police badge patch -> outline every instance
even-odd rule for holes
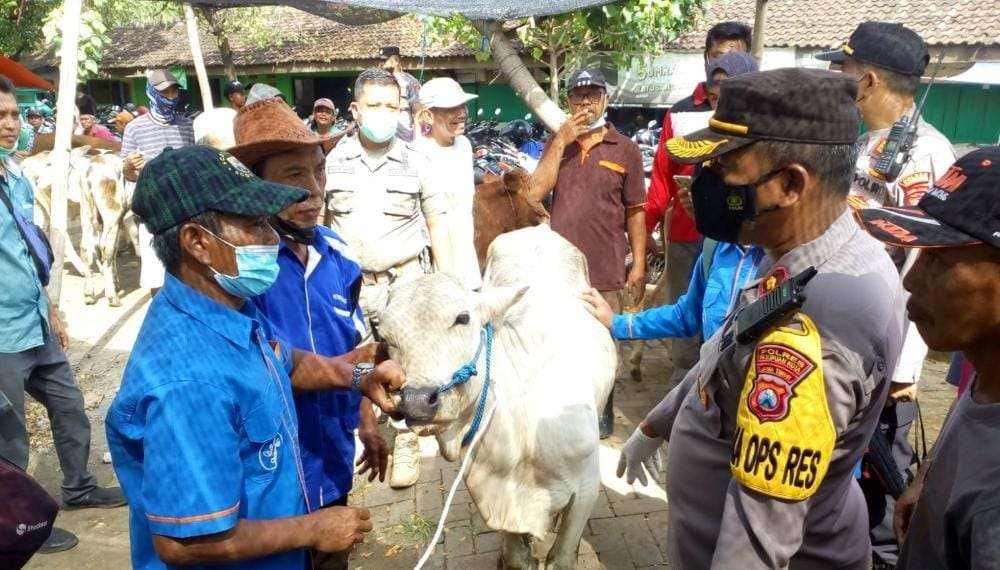
[[[800,352],[784,345],[776,344],[761,344],[757,347],[754,361],[755,369],[755,376],[752,389],[748,397],[747,406],[760,422],[780,421],[788,415],[791,400],[795,395],[795,386],[815,368],[816,364]]]

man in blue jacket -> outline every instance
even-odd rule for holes
[[[756,278],[757,271],[764,254],[760,248],[705,239],[701,253],[696,260],[687,291],[674,304],[661,306],[630,314],[614,314],[607,303],[595,289],[582,294],[588,310],[608,328],[616,340],[650,340],[654,339],[699,337],[703,341],[712,337],[721,326],[734,304],[737,292]],[[679,202],[691,217],[695,218],[689,190],[682,186],[679,191]],[[619,477],[625,473],[627,454],[623,452],[618,468]],[[631,439],[647,437],[636,429]],[[645,474],[640,471],[639,481],[646,485]]]
[[[303,124],[284,101],[275,98],[248,102],[237,115],[234,125],[236,144],[230,152],[265,180],[309,190],[309,199],[292,205],[270,220],[281,239],[278,260],[280,271],[274,286],[252,300],[282,339],[296,348],[327,356],[338,356],[353,350],[365,333],[359,302],[361,267],[349,252],[346,242],[330,229],[316,224],[323,215],[325,179],[325,155],[339,139],[321,139]],[[325,391],[295,394],[304,477],[311,508],[345,505],[352,486],[355,463],[355,429],[363,445],[362,472],[384,480],[389,451],[378,430],[371,403],[351,391]],[[313,553],[314,568],[347,568],[347,553]]]

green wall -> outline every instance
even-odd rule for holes
[[[955,144],[996,144],[1000,135],[1000,86],[991,86],[956,84],[937,84],[932,87],[922,112],[923,118],[932,124]],[[918,103],[926,87],[920,89],[917,98]]]
[[[479,94],[478,98],[469,102],[470,119],[475,120],[479,109],[483,109],[483,119],[492,115],[497,108],[502,109],[498,119],[504,122],[516,119],[523,119],[530,111],[526,104],[518,97],[515,91],[507,85],[493,85],[463,84],[463,88],[466,92]]]

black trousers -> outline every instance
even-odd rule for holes
[[[56,451],[63,475],[62,498],[64,502],[72,502],[92,491],[97,485],[95,478],[87,469],[90,447],[91,427],[84,410],[84,400],[63,350],[54,337],[48,334],[44,345],[16,353],[0,353],[0,456],[23,469],[27,469],[29,452],[28,435],[25,423],[25,393],[29,394],[45,407],[49,418]]]

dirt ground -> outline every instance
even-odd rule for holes
[[[616,390],[616,426],[614,436],[601,445],[603,491],[581,546],[580,568],[640,568],[667,565],[664,543],[667,504],[661,486],[627,486],[612,474],[620,447],[647,410],[661,397],[666,386],[655,379],[665,377],[670,362],[662,345],[656,344],[646,353],[643,384],[621,379]],[[120,260],[122,286],[126,293],[121,307],[112,308],[102,299],[92,306],[82,304],[83,278],[71,275],[65,277],[62,308],[72,343],[69,354],[92,421],[91,468],[102,485],[117,484],[111,466],[101,461],[107,450],[103,422],[148,305],[149,293],[137,288],[138,260],[128,255]],[[373,570],[412,567],[435,528],[443,497],[455,476],[458,465],[445,463],[436,454],[433,442],[422,442],[421,483],[407,491],[392,491],[385,485],[358,480],[350,502],[370,507],[376,520],[376,532],[352,554],[352,568]],[[129,568],[128,513],[124,509],[68,511],[60,513],[57,524],[79,535],[80,545],[66,553],[36,556],[27,566],[32,569],[99,570]],[[499,538],[482,524],[466,491],[460,491],[448,519],[447,530],[429,568],[495,568]],[[925,366],[920,393],[928,447],[933,443],[955,391],[942,380],[948,363],[930,358]],[[54,496],[58,496],[60,475],[44,410],[32,401],[28,410],[33,452],[29,470]]]

